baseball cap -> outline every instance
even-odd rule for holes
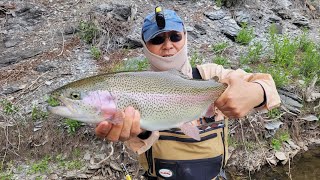
[[[156,15],[154,12],[147,15],[144,21],[142,29],[142,36],[144,41],[146,42],[153,38],[159,34],[164,32],[173,31],[183,32],[184,31],[184,27],[183,22],[176,12],[172,10],[168,10],[166,9],[161,13],[163,13],[165,20],[165,27],[161,29],[161,28],[158,27],[155,16]]]

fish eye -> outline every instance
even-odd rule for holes
[[[81,97],[79,92],[71,92],[70,96],[72,100],[73,99],[76,100],[80,100]]]

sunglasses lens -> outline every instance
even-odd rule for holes
[[[182,38],[181,34],[175,33],[174,33],[170,35],[170,38],[171,42],[179,42]]]
[[[157,36],[155,37],[150,40],[151,44],[155,45],[159,45],[163,43],[165,41],[165,37],[161,36]]]
[[[154,45],[159,45],[163,43],[164,43],[164,42],[167,37],[165,36],[159,35],[155,37],[150,40],[149,42]],[[171,33],[169,37],[171,42],[178,42],[182,40],[182,35],[178,33]]]

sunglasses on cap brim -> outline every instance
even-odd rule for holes
[[[168,39],[172,42],[178,42],[182,40],[182,34],[178,32],[172,32],[168,35],[170,36],[167,36],[163,34],[158,35],[148,41],[150,43],[153,45],[159,45],[165,42],[166,38],[170,38]]]

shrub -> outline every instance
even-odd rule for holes
[[[220,54],[228,47],[228,43],[226,42],[221,42],[223,43],[216,44],[212,46],[212,49],[215,53]]]
[[[101,54],[102,54],[99,48],[95,46],[92,46],[90,49],[91,55],[92,55],[94,59],[99,60],[101,58]]]
[[[235,39],[236,42],[242,44],[242,45],[246,45],[249,44],[254,37],[253,30],[253,28],[248,28],[246,24],[242,24],[242,28],[237,35]]]
[[[79,26],[79,31],[80,29],[79,35],[80,33],[80,38],[84,40],[85,42],[89,44],[93,43],[93,41],[97,38],[98,34],[98,29],[96,25],[94,23],[90,22],[80,21]]]

